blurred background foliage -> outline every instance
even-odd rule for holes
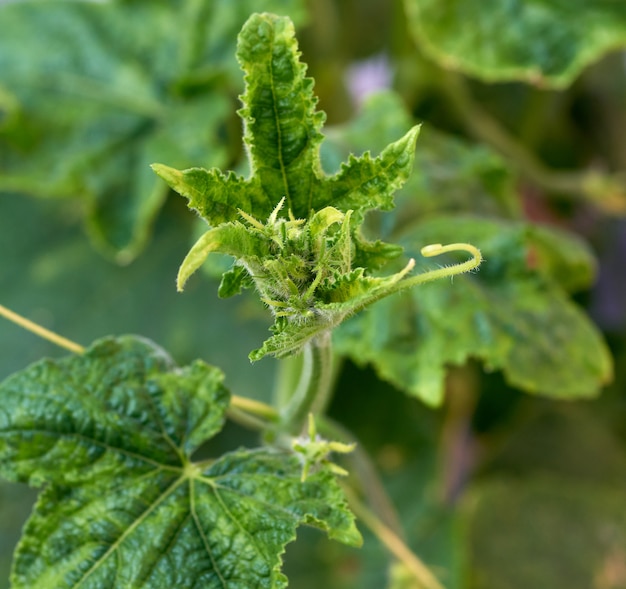
[[[372,235],[403,244],[408,252],[432,241],[473,241],[487,256],[480,274],[425,286],[356,317],[336,335],[336,346],[343,356],[330,416],[353,432],[377,469],[394,508],[366,471],[360,482],[372,508],[410,544],[449,589],[626,588],[626,175],[626,4],[607,0],[498,0],[488,5],[476,0],[121,0],[104,2],[14,0],[0,5],[0,303],[84,345],[105,334],[140,333],[165,346],[182,364],[198,356],[223,368],[233,393],[270,401],[275,377],[271,359],[250,366],[246,354],[263,340],[270,320],[253,297],[217,300],[217,280],[208,273],[177,295],[173,279],[198,227],[181,198],[170,194],[147,166],[155,160],[180,167],[241,167],[241,128],[235,113],[243,83],[234,56],[236,33],[253,10],[288,14],[296,23],[301,49],[327,120],[323,165],[331,173],[349,152],[378,151],[416,121],[423,122],[414,174],[398,197],[396,211],[368,218]],[[304,589],[418,589],[409,574],[370,535],[359,552],[330,542],[314,531],[303,529],[284,557],[292,586]],[[35,496],[25,487],[0,483],[0,587],[7,587],[11,553]],[[43,356],[59,356],[63,352],[5,322],[0,325],[0,378]],[[247,442],[244,432],[234,427],[222,438],[224,447]]]

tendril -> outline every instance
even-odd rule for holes
[[[420,252],[423,257],[435,257],[445,253],[463,251],[470,253],[473,257],[467,261],[425,272],[410,278],[403,282],[403,287],[409,287],[445,277],[451,277],[474,270],[482,263],[483,259],[482,255],[479,249],[472,245],[467,243],[455,243],[447,245],[435,244],[431,244],[423,247]]]

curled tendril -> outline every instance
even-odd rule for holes
[[[415,276],[405,277],[415,266],[415,259],[411,258],[405,268],[392,277],[391,282],[368,297],[364,297],[359,303],[349,310],[349,314],[354,314],[375,302],[390,295],[404,291],[421,284],[434,280],[468,272],[477,268],[484,261],[480,250],[471,244],[463,243],[454,243],[449,245],[433,244],[425,246],[421,249],[421,254],[425,257],[434,257],[446,253],[458,251],[465,251],[472,254],[472,258],[464,262],[424,272]]]
[[[433,280],[453,276],[471,271],[477,268],[482,263],[483,259],[482,255],[479,249],[472,245],[467,243],[455,243],[446,245],[438,244],[432,244],[422,247],[420,251],[421,255],[425,257],[435,257],[445,253],[463,251],[470,253],[473,257],[467,261],[425,272],[407,279],[403,282],[403,286],[410,287]]]

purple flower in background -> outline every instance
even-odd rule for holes
[[[626,323],[626,223],[621,221],[608,233],[612,242],[599,256],[600,269],[598,279],[592,294],[591,313],[602,329],[612,332],[622,329]]]
[[[346,84],[349,92],[355,104],[359,107],[368,95],[380,90],[390,88],[392,80],[391,66],[387,55],[379,54],[365,60],[353,63],[348,69],[346,76]]]

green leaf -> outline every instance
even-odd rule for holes
[[[147,340],[127,336],[117,339],[108,338],[97,343],[84,354],[55,361],[44,360],[8,378],[0,388],[2,399],[2,474],[9,479],[39,485],[42,481],[70,485],[96,481],[99,477],[114,476],[118,470],[127,469],[145,472],[154,468],[180,468],[188,455],[222,428],[229,395],[221,383],[223,376],[220,371],[199,361],[189,367],[178,369],[164,351]]]
[[[194,449],[221,430],[229,400],[220,371],[199,361],[178,369],[164,352],[146,340],[128,336],[99,341],[84,354],[56,361],[44,360],[7,379],[0,387],[0,472],[9,478],[46,486],[27,525],[13,564],[12,583],[15,588],[128,587],[201,586],[206,587],[286,587],[286,579],[280,572],[280,556],[286,543],[295,539],[295,528],[303,522],[326,530],[331,538],[357,545],[361,540],[337,483],[329,471],[320,469],[301,483],[301,462],[292,454],[265,449],[235,451],[209,463],[195,464],[189,460]]]
[[[445,68],[460,70],[489,82],[519,80],[550,88],[564,88],[571,84],[584,68],[609,52],[626,45],[626,8],[623,3],[606,0],[591,2],[583,1],[539,0],[535,2],[498,0],[487,4],[478,0],[405,0],[405,7],[413,36],[423,51]]]
[[[154,166],[157,173],[176,190],[188,198],[190,207],[196,210],[212,225],[235,220],[240,209],[258,219],[266,219],[283,197],[286,201],[284,217],[291,211],[296,218],[306,218],[310,213],[331,205],[345,212],[351,209],[360,215],[369,209],[391,207],[391,195],[407,178],[411,170],[418,127],[413,128],[403,138],[389,146],[376,159],[367,154],[357,158],[351,158],[336,175],[329,177],[322,172],[319,152],[322,136],[323,113],[315,111],[316,100],[313,94],[313,80],[305,77],[305,66],[300,62],[293,26],[290,19],[269,14],[254,14],[246,23],[240,33],[237,56],[245,74],[246,90],[242,97],[243,107],[239,112],[245,124],[244,140],[247,145],[252,175],[247,179],[215,170],[191,169],[181,172],[160,164]]]
[[[216,252],[238,257],[261,257],[269,253],[265,243],[247,230],[242,223],[228,223],[209,230],[200,237],[190,250],[180,267],[177,280],[177,288],[181,292],[187,280],[202,264],[210,253]]]
[[[227,298],[239,294],[243,288],[248,288],[253,287],[252,281],[243,266],[234,265],[232,268],[224,273],[218,289],[218,294],[220,298]]]
[[[312,80],[305,77],[305,66],[300,62],[293,25],[289,18],[265,13],[251,15],[240,33],[237,56],[245,75],[246,88],[239,113],[244,122],[244,136],[252,174],[246,179],[231,172],[194,168],[182,171],[160,164],[153,165],[154,170],[173,188],[188,199],[190,208],[195,209],[213,228],[192,249],[179,274],[179,288],[211,252],[232,254],[249,274],[265,303],[271,307],[277,320],[273,330],[276,334],[250,357],[256,360],[266,354],[281,356],[298,352],[306,341],[339,324],[345,317],[382,296],[386,289],[403,276],[402,272],[387,279],[373,278],[366,274],[399,254],[399,248],[380,242],[370,242],[359,232],[365,213],[372,209],[390,209],[393,205],[393,194],[407,179],[411,171],[419,127],[414,127],[402,138],[384,148],[378,157],[373,158],[368,152],[359,157],[350,156],[335,175],[327,176],[322,170],[320,158],[321,130],[324,114],[316,111]],[[238,292],[242,275],[238,271],[223,282],[222,294]],[[238,234],[248,230],[254,247],[239,247],[245,240]],[[239,223],[242,217],[249,227]],[[351,292],[355,300],[347,300]]]
[[[529,254],[529,264],[553,279],[568,292],[575,292],[589,287],[596,278],[597,270],[597,264],[594,256],[588,244],[573,234],[557,228],[538,225],[528,226],[528,235],[532,245]]]
[[[152,224],[167,195],[166,187],[153,176],[148,164],[162,157],[174,165],[224,165],[228,159],[223,133],[230,101],[228,81],[237,68],[232,56],[236,34],[253,7],[288,11],[302,18],[301,0],[273,0],[230,2],[159,0],[102,3],[29,0],[0,6],[0,110],[9,109],[0,126],[0,190],[26,193],[44,197],[75,197],[81,200],[91,239],[104,252],[128,263],[145,246]]]
[[[558,398],[591,398],[611,378],[612,366],[611,357],[599,332],[549,275],[550,266],[541,273],[528,268],[529,245],[533,243],[534,230],[521,223],[513,224],[476,218],[442,217],[416,226],[402,238],[408,255],[417,257],[421,244],[433,241],[467,241],[481,247],[485,260],[478,274],[455,277],[453,285],[441,280],[412,289],[410,294],[381,301],[367,313],[354,318],[340,329],[335,340],[339,350],[359,363],[372,363],[380,376],[400,388],[432,405],[439,405],[443,399],[446,364],[461,365],[471,358],[481,359],[488,370],[502,370],[510,384],[527,392]]]

